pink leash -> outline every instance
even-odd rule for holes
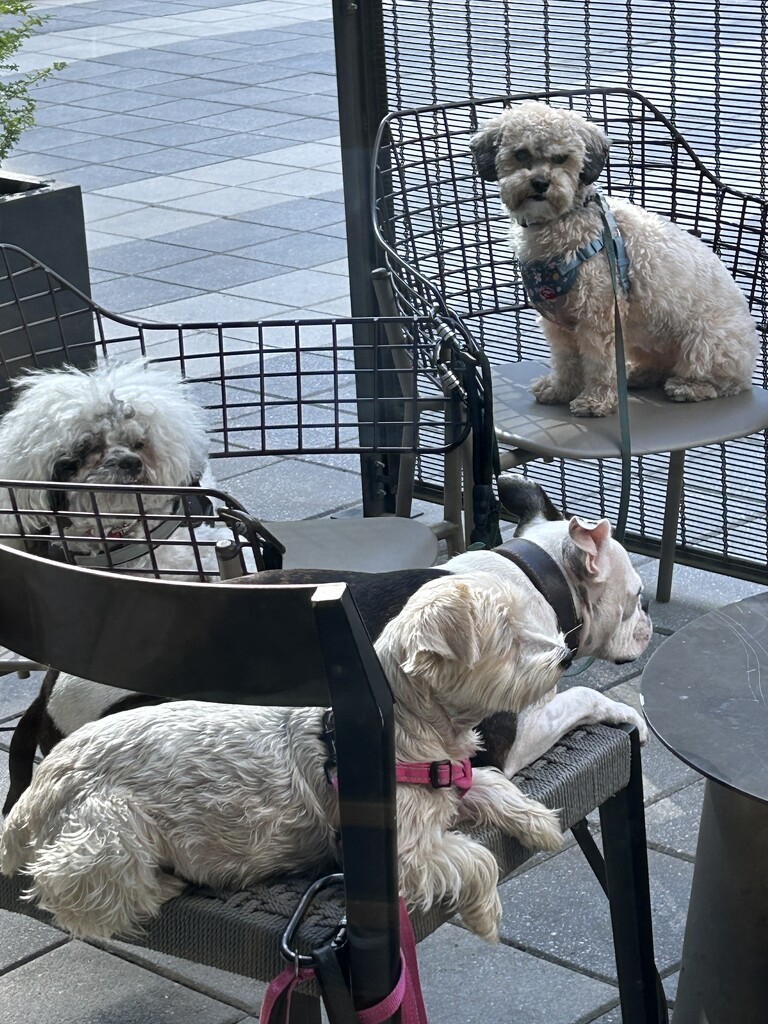
[[[376,1005],[356,1013],[360,1024],[381,1024],[401,1010],[401,1024],[428,1024],[418,972],[415,940],[409,916],[401,898],[400,911],[401,968],[397,984],[391,993]],[[311,968],[295,968],[289,966],[270,983],[264,998],[259,1016],[260,1024],[287,1024],[292,993],[296,985],[313,977],[315,971]],[[285,1016],[282,1022],[272,1015],[275,1005],[283,994],[287,995],[285,1006]]]

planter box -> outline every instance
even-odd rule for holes
[[[4,363],[0,375],[13,377],[26,368],[59,366],[66,362],[81,366],[91,365],[95,358],[93,319],[84,302],[71,293],[62,293],[54,306],[42,271],[15,276],[12,283],[8,276],[25,266],[25,261],[9,253],[9,267],[0,258],[0,352]],[[0,242],[18,246],[46,265],[89,297],[90,283],[81,190],[79,186],[52,182],[0,171]],[[14,287],[23,299],[24,322],[20,323],[12,307],[4,305],[12,296]],[[0,413],[7,407],[9,399],[0,395]]]

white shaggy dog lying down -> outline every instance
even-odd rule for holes
[[[0,868],[5,875],[24,870],[32,877],[31,895],[75,936],[105,937],[133,932],[190,882],[235,888],[290,871],[321,870],[337,862],[338,796],[323,771],[328,752],[321,739],[323,709],[262,708],[182,702],[128,711],[85,726],[55,747],[8,818],[0,842]],[[480,746],[474,725],[492,711],[520,711],[553,689],[571,655],[562,634],[526,612],[530,592],[524,578],[477,571],[469,575],[451,575],[426,583],[385,628],[375,646],[395,695],[396,758],[404,762],[469,759]],[[529,798],[495,768],[479,768],[468,791],[398,783],[397,804],[401,891],[410,907],[428,908],[438,900],[450,903],[470,930],[488,940],[496,940],[501,913],[496,860],[487,849],[455,829],[460,823],[497,825],[532,849],[556,850],[562,842],[558,813]],[[638,653],[648,643],[638,632]],[[626,721],[639,718],[627,707]]]

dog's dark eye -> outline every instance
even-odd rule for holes
[[[568,158],[568,154],[556,154],[551,157],[551,162],[556,165],[561,165],[565,163]]]
[[[515,151],[514,156],[517,161],[522,163],[528,161],[530,158],[530,153],[526,148],[522,148]]]
[[[134,451],[139,451],[145,448],[146,444],[146,440],[137,440],[131,446]]]
[[[71,458],[69,459],[60,459],[55,463],[53,468],[52,479],[56,481],[66,481],[72,478],[80,468],[82,464],[80,460]]]

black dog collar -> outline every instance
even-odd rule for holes
[[[570,587],[566,578],[558,564],[539,546],[522,538],[514,538],[491,550],[513,562],[524,573],[553,609],[556,615],[559,627],[574,658],[578,651],[582,626],[582,620],[577,616]]]

